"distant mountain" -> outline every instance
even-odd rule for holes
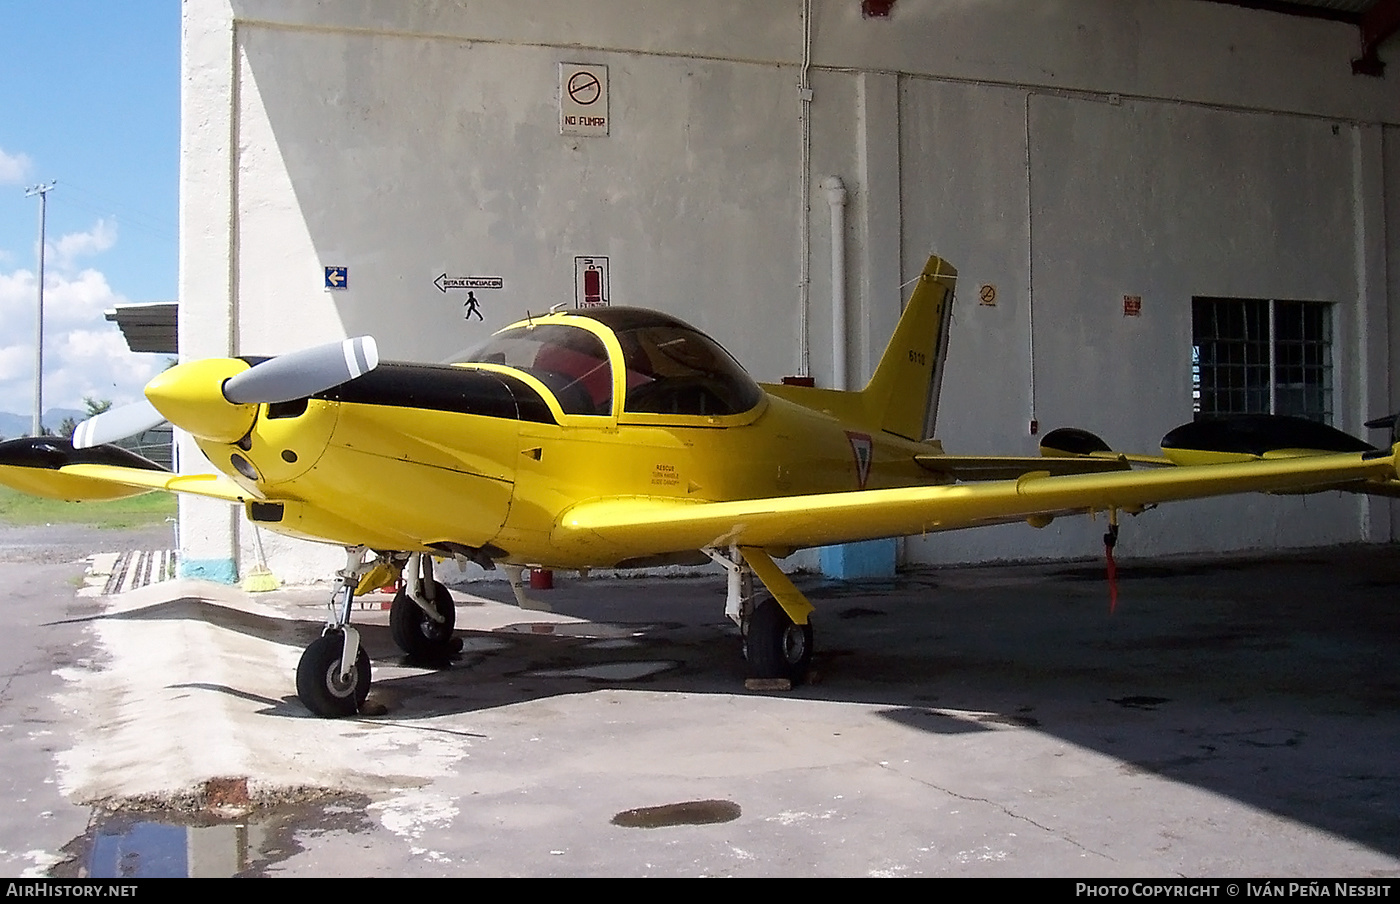
[[[29,435],[32,425],[32,414],[20,415],[0,411],[0,438],[9,439]],[[86,418],[87,414],[83,410],[60,408],[51,408],[46,411],[42,420],[43,426],[57,432],[64,419],[70,417],[79,422]]]

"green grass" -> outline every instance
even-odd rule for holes
[[[0,487],[0,524],[17,526],[43,524],[83,524],[104,529],[124,529],[162,524],[169,518],[175,517],[177,509],[176,500],[172,494],[157,492],[106,502],[64,502],[31,496],[5,487]]]

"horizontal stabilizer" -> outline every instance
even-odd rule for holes
[[[960,481],[1014,479],[1030,473],[1044,473],[1055,475],[1094,473],[1128,470],[1131,466],[1125,457],[1099,458],[988,456],[938,455],[916,455],[916,461],[927,470],[946,475]]]
[[[1046,434],[1040,444],[1041,454],[1048,458],[1078,458],[1106,460],[1134,465],[1165,466],[1174,464],[1171,460],[1163,457],[1113,451],[1105,441],[1092,432],[1078,428],[1069,427],[1055,429]]]
[[[1167,466],[1174,464],[1171,460],[1163,457],[1124,453],[1113,450],[1103,439],[1085,429],[1072,428],[1056,428],[1046,434],[1040,444],[1041,456],[990,456],[916,455],[916,461],[927,470],[947,475],[959,481],[974,481],[1014,479],[1030,474],[1059,476],[1127,471],[1134,465]]]
[[[1259,414],[1211,418],[1191,422],[1175,428],[1164,436],[1161,443],[1164,454],[1177,464],[1195,464],[1345,452],[1376,452],[1376,447],[1326,424],[1298,417]]]
[[[1349,452],[1372,458],[1386,456],[1387,452],[1333,427],[1316,421],[1292,416],[1253,414],[1210,418],[1188,423],[1174,429],[1162,438],[1162,451],[1171,462],[1184,466],[1307,458]],[[1400,480],[1344,480],[1303,490],[1275,490],[1282,494],[1336,490],[1400,499]],[[1367,422],[1366,427],[1391,430],[1393,440],[1398,418],[1393,415]]]
[[[1388,431],[1389,437],[1389,444],[1393,446],[1400,441],[1400,413],[1396,413],[1370,420],[1363,425],[1369,429],[1383,429]]]
[[[1111,447],[1101,438],[1092,432],[1079,428],[1065,427],[1052,430],[1043,437],[1040,444],[1042,454],[1048,456],[1087,456],[1104,452],[1112,452]]]

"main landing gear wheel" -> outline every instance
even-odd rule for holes
[[[354,665],[345,678],[341,677],[341,661],[344,644],[344,634],[340,631],[332,631],[325,634],[306,648],[299,662],[296,675],[297,694],[304,705],[315,715],[326,718],[348,716],[359,712],[367,697],[371,682],[370,660],[362,646],[358,651]]]
[[[753,678],[785,678],[797,685],[806,679],[810,665],[813,646],[813,630],[811,624],[796,625],[776,600],[768,599],[755,607],[749,618],[745,640],[745,652]]]
[[[446,660],[454,651],[455,607],[447,587],[440,582],[434,581],[432,603],[437,612],[444,617],[442,622],[434,621],[408,594],[407,589],[400,589],[391,604],[390,619],[391,634],[395,643],[411,659],[427,661]]]

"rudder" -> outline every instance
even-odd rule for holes
[[[957,272],[953,266],[936,256],[931,256],[919,277],[918,282],[870,381],[861,393],[863,406],[883,431],[916,441],[931,436],[936,420]]]

